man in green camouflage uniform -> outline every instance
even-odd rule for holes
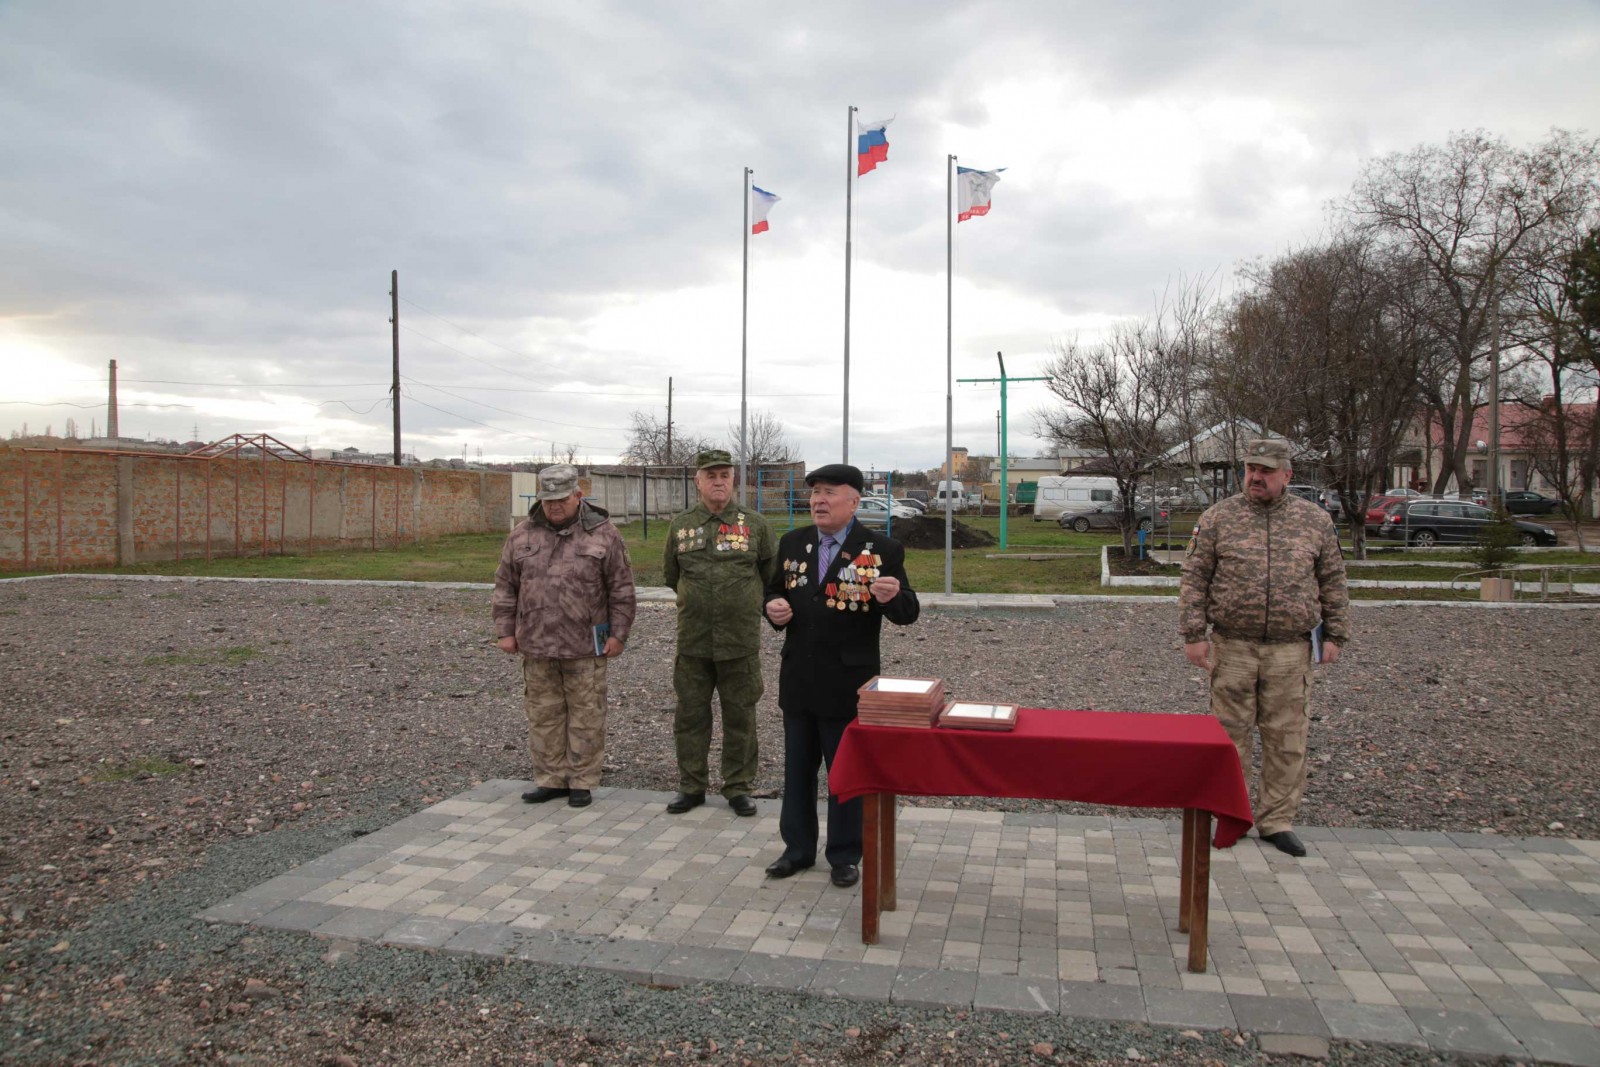
[[[1344,563],[1333,522],[1320,507],[1285,491],[1293,473],[1287,441],[1266,438],[1247,444],[1245,492],[1215,504],[1199,518],[1183,570],[1179,621],[1187,658],[1210,674],[1210,706],[1233,740],[1248,775],[1255,732],[1260,729],[1262,752],[1256,819],[1261,838],[1292,856],[1305,856],[1305,847],[1291,828],[1304,793],[1310,696],[1314,678],[1313,647],[1320,643],[1321,663],[1335,663],[1350,636],[1348,596]],[[1321,624],[1318,642],[1310,634]]]
[[[712,729],[711,696],[716,690],[722,711],[721,791],[736,815],[756,815],[752,792],[758,761],[756,707],[764,691],[759,656],[763,589],[776,574],[777,543],[770,524],[760,514],[735,502],[733,461],[726,450],[712,449],[698,454],[695,482],[701,503],[672,519],[664,554],[664,582],[677,593],[677,653],[673,672],[677,703],[673,734],[679,771],[679,791],[666,806],[669,813],[682,814],[703,803],[709,779],[708,759]]]

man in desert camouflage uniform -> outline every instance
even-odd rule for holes
[[[1262,838],[1290,856],[1305,856],[1305,847],[1291,828],[1304,792],[1310,695],[1314,674],[1311,631],[1320,625],[1321,662],[1335,663],[1349,638],[1349,605],[1344,563],[1333,522],[1321,508],[1285,491],[1292,477],[1289,444],[1279,438],[1251,441],[1245,448],[1245,492],[1215,504],[1199,518],[1182,573],[1179,622],[1188,660],[1210,673],[1210,706],[1233,740],[1248,775],[1254,734],[1259,728],[1263,755],[1255,818]]]
[[[722,726],[721,774],[723,795],[736,815],[753,816],[758,812],[751,794],[758,764],[756,707],[764,691],[759,653],[765,585],[776,575],[777,545],[771,526],[762,515],[735,502],[733,460],[726,450],[712,449],[698,453],[695,483],[701,502],[671,520],[664,552],[664,580],[677,594],[677,650],[673,678],[676,697],[674,736],[679,773],[679,791],[667,805],[667,812],[678,815],[704,803],[709,777],[708,759],[712,729],[711,699],[714,689],[720,698]]]
[[[575,467],[560,463],[540,471],[535,504],[507,537],[498,565],[492,604],[498,648],[507,653],[521,652],[535,789],[522,794],[523,801],[536,804],[564,795],[572,807],[587,807],[600,780],[603,759],[606,703],[606,660],[621,654],[635,615],[637,601],[626,547],[605,510],[583,501]]]

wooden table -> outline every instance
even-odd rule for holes
[[[1234,747],[1218,721],[1212,716],[1021,709],[1015,731],[899,728],[852,723],[843,737],[830,774],[830,790],[844,800],[863,797],[862,938],[867,944],[877,944],[881,911],[895,909],[895,834],[898,795],[1006,797],[1074,801],[1122,806],[1182,809],[1183,827],[1180,866],[1179,931],[1189,933],[1189,970],[1206,971],[1210,846],[1231,847],[1253,824],[1245,780]]]

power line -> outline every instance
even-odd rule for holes
[[[610,426],[597,426],[567,423],[530,416],[525,413],[502,408],[466,397],[462,396],[447,389],[419,381],[402,374],[402,379],[413,384],[436,390],[457,399],[516,417],[533,421],[572,428],[603,430],[615,429]]]
[[[547,436],[536,436],[505,429],[480,420],[438,407],[416,398],[412,393],[405,393],[406,397],[414,403],[448,416],[470,422],[509,436],[539,442],[546,442],[551,439]],[[621,451],[623,446],[609,445],[600,445],[578,442],[562,442],[573,448],[594,451]]]

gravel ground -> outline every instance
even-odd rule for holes
[[[19,1063],[610,1064],[684,1060],[715,1063],[1247,1063],[1263,1059],[1252,1036],[1003,1015],[939,1013],[769,994],[718,985],[656,990],[568,969],[345,944],[194,922],[192,913],[481,780],[527,775],[515,662],[493,650],[485,590],[268,584],[59,580],[0,584],[0,1058]],[[1596,612],[1357,606],[1358,642],[1318,688],[1304,823],[1599,838]],[[899,673],[942,677],[955,695],[1042,706],[1165,711],[1203,708],[1203,682],[1182,658],[1170,602],[1076,603],[1051,615],[928,612],[914,628],[885,631],[886,666]],[[672,610],[645,605],[627,653],[613,665],[606,784],[668,791],[676,786],[670,733]],[[761,707],[762,794],[781,786],[781,729],[775,704],[776,635],[768,634],[769,695]],[[1438,1063],[1421,1053],[1335,1044],[1335,1063]],[[1074,806],[971,800],[963,803],[1016,810]]]

